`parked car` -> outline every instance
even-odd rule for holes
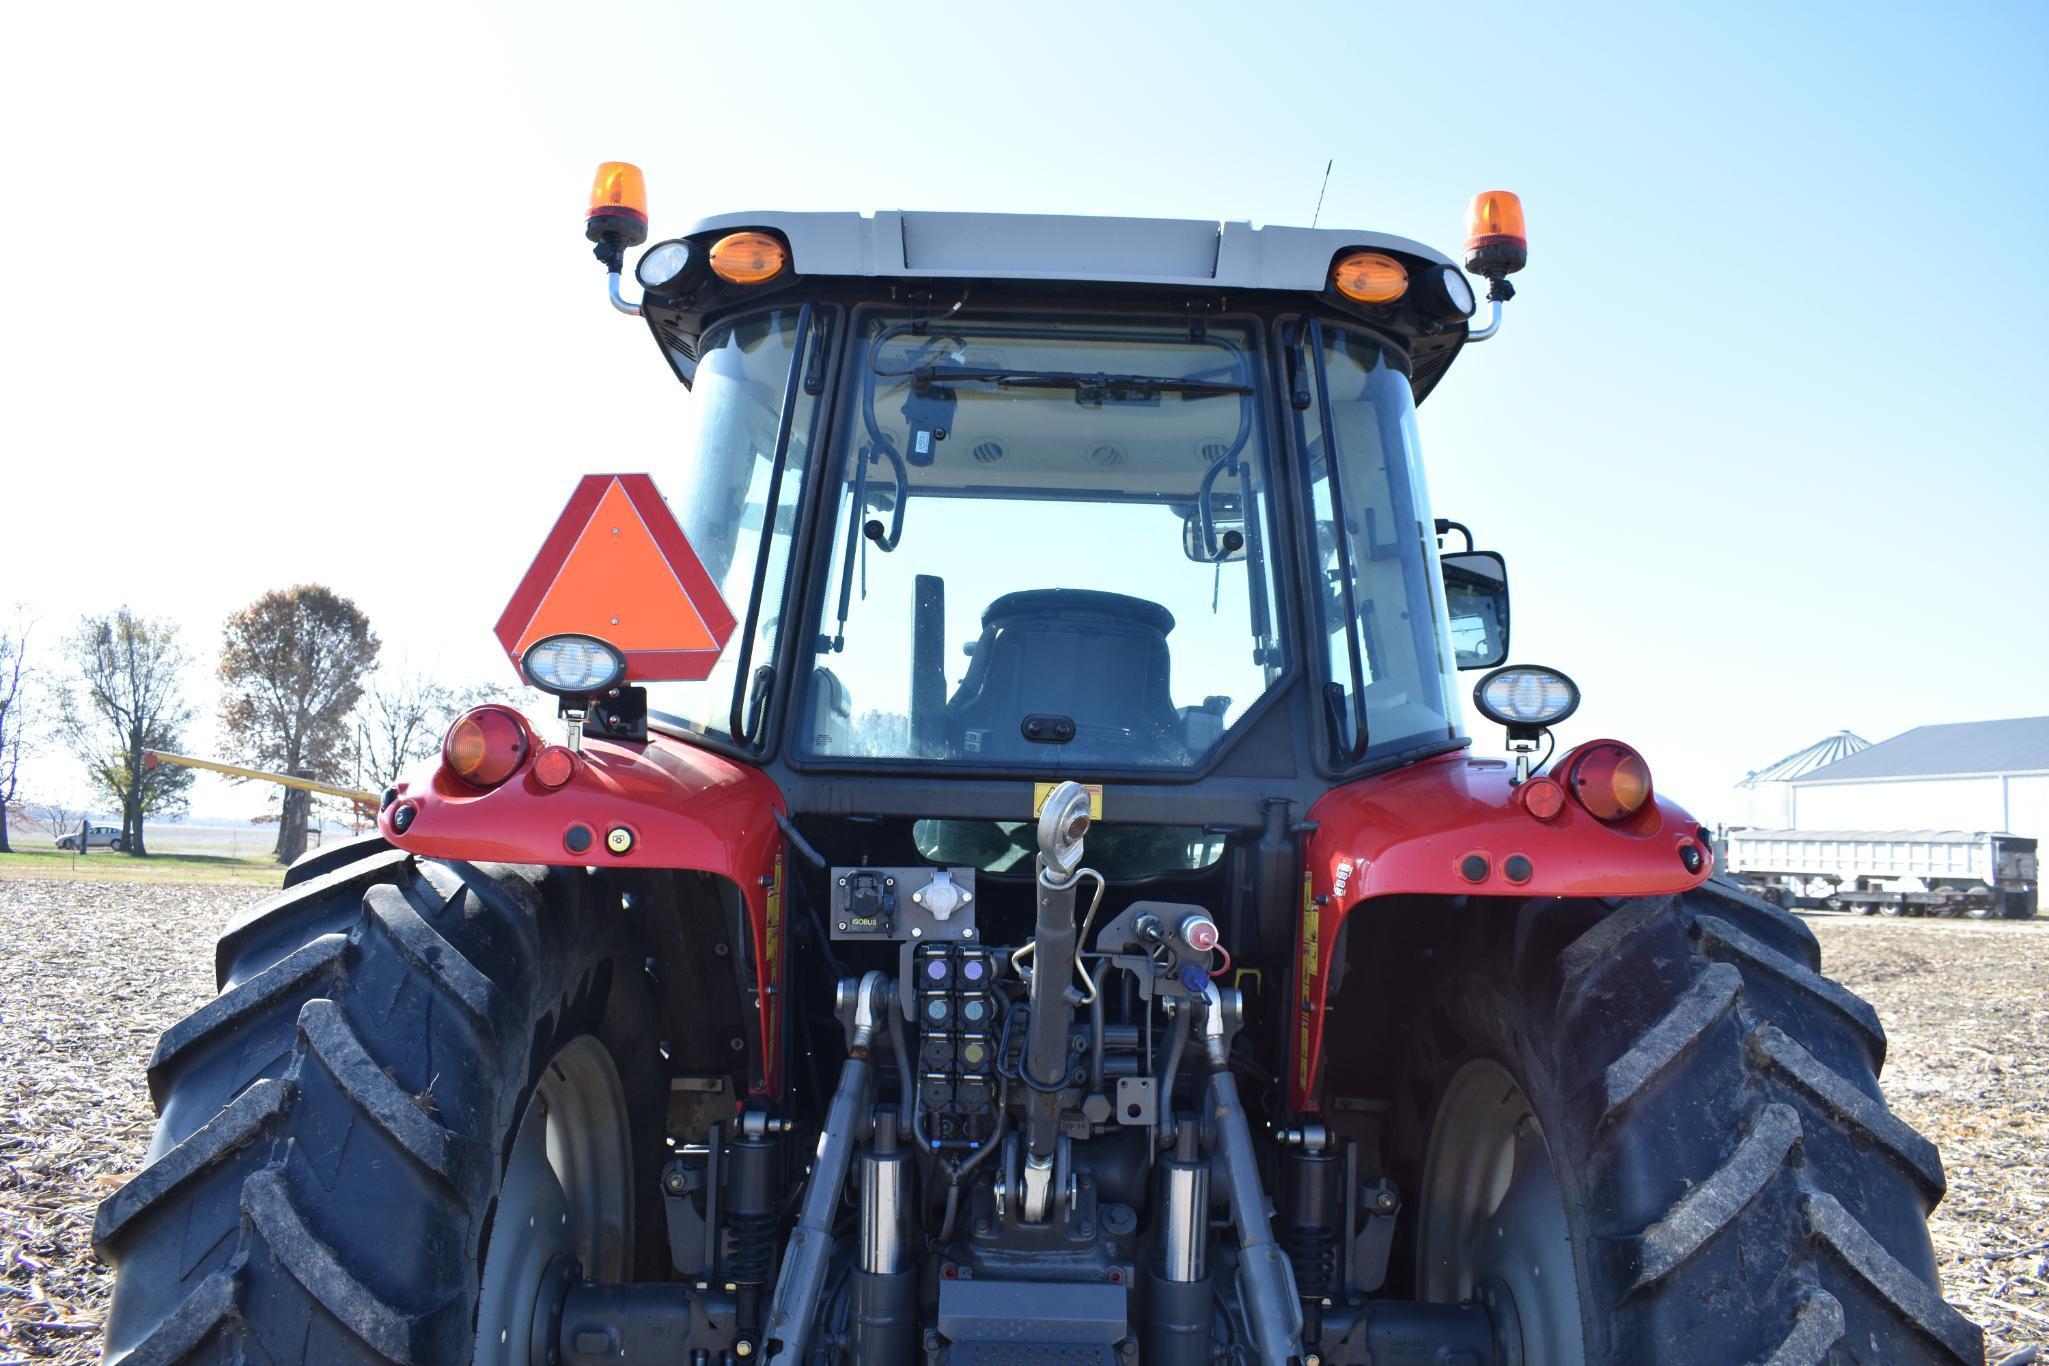
[[[122,829],[112,826],[97,825],[89,827],[86,848],[106,848],[119,852],[125,851],[125,839]],[[76,852],[80,847],[80,836],[75,831],[57,839],[57,849]]]

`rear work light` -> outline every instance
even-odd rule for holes
[[[780,240],[766,233],[744,230],[721,238],[710,248],[709,263],[714,274],[731,283],[747,285],[764,282],[782,273],[788,264],[788,251]]]
[[[1539,729],[1560,723],[1575,712],[1582,698],[1575,682],[1557,670],[1537,665],[1508,665],[1484,675],[1474,689],[1473,697],[1477,709],[1488,719],[1514,731]]]
[[[1333,272],[1333,284],[1340,294],[1355,302],[1373,305],[1391,303],[1401,298],[1409,290],[1408,270],[1394,258],[1375,252],[1352,252],[1338,259]]]
[[[522,717],[510,708],[494,703],[472,709],[456,719],[445,737],[442,749],[444,763],[451,774],[475,788],[486,789],[497,787],[513,775],[533,748],[533,740]]]
[[[628,662],[619,650],[599,638],[574,634],[558,634],[541,640],[528,647],[520,661],[522,672],[536,687],[561,697],[587,697],[604,693],[624,682]]]
[[[1651,775],[1645,760],[1633,748],[1615,741],[1599,741],[1580,750],[1564,779],[1576,800],[1591,814],[1603,822],[1613,823],[1631,818],[1649,802],[1653,792]]]

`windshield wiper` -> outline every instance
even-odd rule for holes
[[[910,374],[919,386],[939,381],[992,383],[1002,387],[1054,389],[1074,388],[1078,396],[1174,393],[1193,395],[1249,394],[1254,391],[1250,385],[1192,378],[1111,373],[1026,370],[957,365],[930,365],[916,367]]]

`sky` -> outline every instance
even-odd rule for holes
[[[1663,791],[1716,820],[1743,774],[1842,727],[1877,740],[1919,724],[2049,712],[2041,588],[2049,573],[2049,345],[2035,231],[2049,225],[2049,8],[2038,5],[1397,6],[1353,4],[716,5],[17,6],[0,57],[0,359],[0,605],[26,603],[43,644],[118,604],[178,622],[195,657],[196,750],[220,745],[206,682],[226,615],[271,587],[321,581],[359,602],[394,655],[459,681],[514,679],[489,630],[580,472],[664,468],[687,401],[641,327],[611,312],[579,225],[595,163],[631,159],[647,170],[656,238],[737,209],[999,210],[1307,223],[1329,161],[1320,222],[1401,233],[1455,252],[1473,193],[1513,188],[1527,209],[1532,257],[1499,337],[1464,354],[1419,417],[1435,512],[1465,522],[1511,566],[1515,658],[1564,668],[1587,695],[1563,741],[1613,734],[1643,749]],[[251,815],[267,795],[203,782],[194,814]],[[77,786],[76,765],[47,755],[28,786]],[[1501,736],[1469,713],[1479,750],[1499,753]]]

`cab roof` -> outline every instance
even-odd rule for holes
[[[1314,291],[1326,288],[1333,258],[1341,251],[1360,248],[1397,252],[1441,265],[1454,264],[1438,251],[1407,238],[1367,231],[1253,225],[1247,222],[1048,215],[909,211],[847,212],[770,212],[719,215],[693,224],[689,237],[748,228],[776,230],[788,240],[795,269],[805,275],[1076,281]]]

